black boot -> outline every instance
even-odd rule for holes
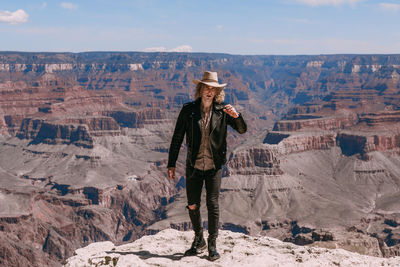
[[[220,258],[220,256],[216,249],[216,237],[209,237],[208,240],[208,249],[209,255],[208,259],[211,261],[214,261]]]
[[[201,232],[195,234],[194,240],[191,246],[191,248],[185,251],[184,256],[194,256],[202,252],[206,247],[207,246],[205,240],[203,236],[203,232],[201,229]]]
[[[193,228],[195,232],[195,237],[193,242],[191,248],[186,251],[184,255],[187,256],[193,256],[198,254],[205,249],[207,245],[206,244],[203,234],[203,229],[201,225],[201,216],[200,212],[199,207],[195,207],[197,208],[193,210],[189,208],[189,215]]]

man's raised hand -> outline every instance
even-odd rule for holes
[[[224,107],[223,111],[229,115],[234,118],[238,118],[239,116],[239,114],[234,107],[229,104],[228,104]]]

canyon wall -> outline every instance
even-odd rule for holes
[[[0,52],[0,196],[2,200],[0,219],[0,264],[16,266],[58,266],[78,248],[91,242],[109,240],[117,244],[133,240],[146,233],[154,233],[164,228],[190,229],[190,223],[185,211],[184,145],[178,160],[176,182],[166,179],[167,154],[175,120],[182,104],[193,99],[194,91],[193,79],[199,79],[205,69],[218,71],[220,81],[229,84],[225,89],[226,102],[232,104],[243,114],[249,130],[244,136],[229,130],[228,137],[229,160],[224,168],[221,192],[221,228],[244,233],[271,235],[290,242],[335,245],[351,250],[361,249],[363,242],[368,244],[367,254],[389,256],[398,254],[397,226],[388,226],[387,213],[396,213],[397,205],[394,198],[398,192],[399,121],[400,55],[248,56],[199,53],[139,53],[135,52],[37,53]],[[367,216],[378,216],[380,220],[372,220]],[[343,241],[350,235],[352,242]],[[332,231],[339,226],[342,232]]]

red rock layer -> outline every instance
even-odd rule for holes
[[[230,174],[240,174],[244,175],[257,174],[278,175],[283,174],[279,167],[279,161],[272,151],[267,148],[261,147],[254,147],[256,148],[251,148],[234,153],[227,164],[228,169]]]
[[[275,123],[273,130],[276,131],[288,131],[311,130],[330,130],[343,129],[355,125],[358,121],[356,116],[351,115],[344,117],[336,117],[315,119],[299,120],[285,120]]]
[[[115,111],[103,112],[104,115],[112,117],[117,123],[123,127],[136,128],[142,128],[146,124],[155,124],[165,119],[165,113],[159,108],[149,108],[144,110],[134,111]]]
[[[346,155],[363,154],[374,151],[383,151],[396,149],[400,149],[400,133],[398,134],[383,133],[379,134],[364,134],[343,133],[339,133],[337,137],[337,143],[341,148],[343,153]]]
[[[21,127],[18,133],[17,132],[17,137],[23,139],[32,139],[32,143],[37,144],[41,143],[52,144],[72,144],[88,148],[93,148],[94,143],[93,138],[90,136],[87,125],[66,124],[62,124],[45,121],[41,119],[32,119],[28,118],[23,120]]]
[[[94,136],[115,135],[119,135],[121,134],[121,130],[119,126],[115,120],[111,117],[102,116],[100,117],[94,117],[72,118],[67,118],[63,120],[65,123],[70,124],[76,124],[87,125],[90,135]]]
[[[382,112],[365,114],[360,115],[360,123],[364,122],[369,126],[373,126],[378,125],[384,123],[399,123],[400,121],[400,111],[386,111]]]
[[[328,149],[334,147],[336,144],[336,134],[331,132],[329,133],[317,133],[314,135],[294,135],[289,138],[287,138],[282,141],[281,148],[279,149],[280,153],[284,154],[288,154],[314,150]]]

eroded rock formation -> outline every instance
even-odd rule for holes
[[[386,216],[398,210],[396,199],[399,189],[399,121],[400,55],[266,56],[236,56],[223,54],[167,53],[16,53],[0,52],[0,192],[1,200],[0,229],[0,263],[6,265],[58,266],[76,249],[91,242],[109,240],[117,244],[135,239],[145,233],[155,233],[164,228],[191,229],[185,209],[184,186],[184,156],[179,157],[177,168],[178,179],[174,183],[165,178],[166,159],[174,122],[181,105],[193,98],[193,79],[198,78],[205,69],[217,70],[221,81],[226,82],[226,102],[234,104],[245,118],[250,130],[243,137],[229,131],[228,138],[230,157],[225,169],[221,190],[221,228],[249,234],[266,234],[297,243],[310,243],[321,246],[336,246],[371,255],[398,255],[398,219]],[[378,216],[379,220],[371,220],[370,216]]]
[[[93,148],[93,140],[89,133],[88,127],[86,125],[68,124],[61,124],[52,122],[48,122],[40,119],[33,119],[27,118],[22,121],[21,127],[19,132],[15,135],[19,138],[31,139],[32,144],[46,143],[47,144],[73,144],[77,146],[81,146],[87,148]]]

